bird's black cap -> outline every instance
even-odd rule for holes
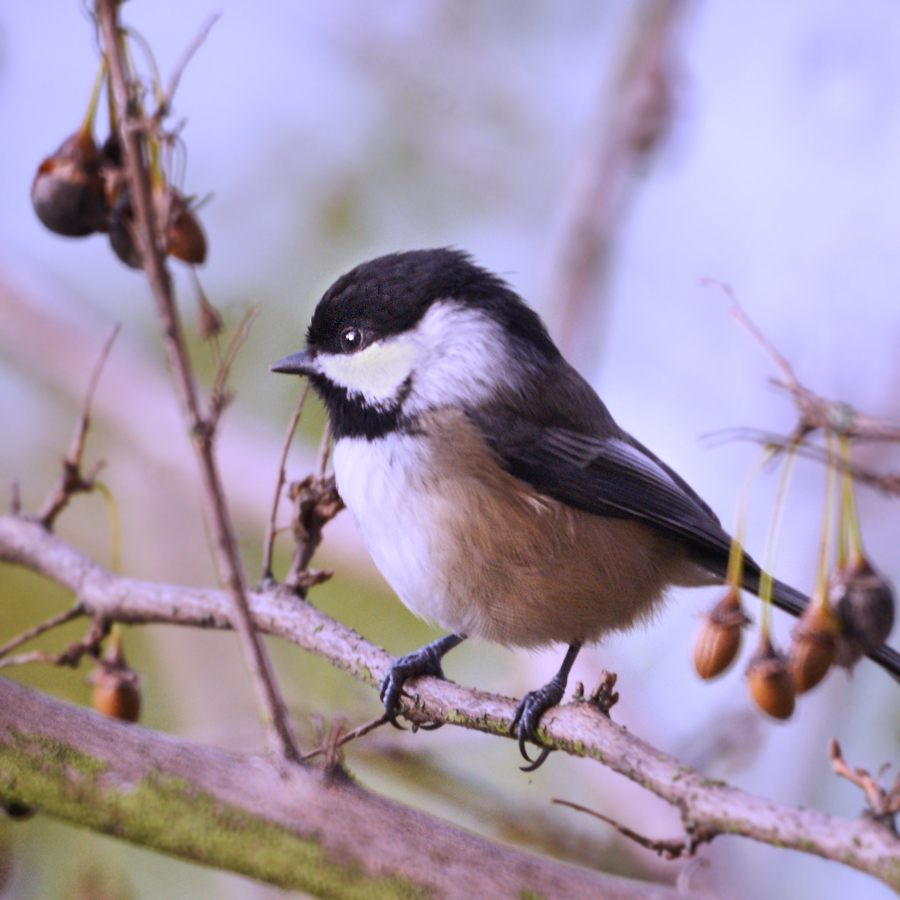
[[[340,336],[345,328],[352,325],[367,329],[378,339],[403,332],[415,326],[434,302],[440,299],[452,299],[469,306],[482,309],[501,323],[510,337],[520,337],[552,359],[559,355],[539,318],[502,279],[475,264],[465,252],[449,247],[391,254],[363,263],[339,278],[326,292],[317,307],[307,333],[307,345],[312,351],[340,352]]]

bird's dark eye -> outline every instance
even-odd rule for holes
[[[366,344],[366,334],[362,328],[352,326],[345,329],[342,333],[340,339],[340,345],[343,352],[348,354],[356,352],[363,348]]]

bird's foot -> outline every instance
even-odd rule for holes
[[[546,711],[559,704],[564,695],[566,680],[558,675],[542,687],[527,693],[517,707],[511,724],[510,733],[517,738],[520,752],[529,765],[520,768],[526,772],[533,772],[543,764],[551,752],[550,748],[543,747],[537,759],[532,761],[526,752],[525,743],[529,741],[539,744],[536,732],[541,719]]]
[[[388,720],[394,727],[404,730],[397,720],[401,697],[405,695],[403,688],[406,681],[425,675],[445,680],[441,663],[443,655],[463,639],[455,635],[448,636],[403,656],[396,660],[382,682],[380,692],[380,698],[384,705]],[[440,722],[433,723],[418,723],[415,727],[427,730],[434,730],[444,724]]]

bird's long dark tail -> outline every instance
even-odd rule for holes
[[[775,606],[795,616],[799,617],[809,600],[807,596],[777,579],[773,581],[773,593],[772,600]],[[886,671],[900,683],[900,653],[885,645],[868,653],[867,656]],[[759,596],[761,569],[751,558],[745,556],[743,588]]]

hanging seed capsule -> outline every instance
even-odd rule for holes
[[[865,654],[882,646],[889,636],[894,624],[895,610],[894,594],[891,583],[873,568],[867,559],[860,554],[851,559],[845,567],[834,570],[831,577],[831,587],[836,617],[840,621],[841,633],[837,643],[837,664],[850,669]]]
[[[825,598],[814,598],[808,603],[792,633],[792,641],[788,654],[789,665],[794,684],[795,690],[798,695],[805,693],[820,682],[834,663],[836,653],[837,639],[840,627],[838,619]]]
[[[795,689],[786,657],[775,649],[768,635],[762,635],[757,649],[749,662],[746,674],[750,693],[757,706],[772,717],[783,720],[787,719],[793,714],[795,703]]]
[[[47,228],[55,233],[72,237],[79,237],[106,230],[108,211],[100,169],[102,158],[89,129],[82,128],[65,140],[57,150],[40,164],[31,188],[31,200],[37,216]]]
[[[92,705],[98,711],[108,716],[135,723],[140,716],[141,706],[140,681],[139,676],[130,668],[125,660],[117,634],[114,633],[110,640],[109,649],[90,678],[93,684]]]
[[[119,192],[117,199],[110,212],[109,219],[109,235],[110,245],[120,260],[130,267],[137,269],[142,268],[142,262],[132,237],[132,230],[134,226],[134,216],[127,187],[123,186]]]
[[[739,653],[743,628],[749,621],[742,608],[739,591],[731,586],[722,597],[705,615],[694,644],[694,665],[700,677],[706,680],[711,679],[723,673],[734,661]]]
[[[92,700],[93,708],[107,716],[131,722],[138,721],[141,709],[141,696],[137,683],[137,676],[132,672],[111,671],[102,669],[95,673]]]
[[[168,191],[168,208],[166,234],[167,253],[185,262],[198,265],[205,262],[207,254],[207,244],[205,235],[199,221],[189,207],[184,197],[174,189]]]

